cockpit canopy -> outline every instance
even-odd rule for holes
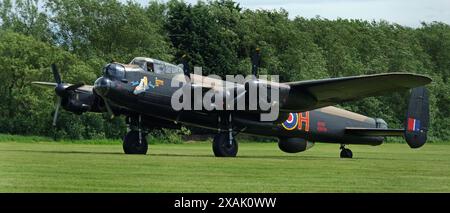
[[[130,64],[135,65],[137,65],[146,71],[150,72],[154,72],[158,74],[174,74],[183,73],[183,69],[179,66],[174,65],[166,62],[150,58],[141,57],[137,57],[132,60]]]

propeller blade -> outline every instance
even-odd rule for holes
[[[55,81],[57,84],[61,84],[62,82],[61,77],[58,71],[56,64],[52,64],[51,67],[54,77]]]
[[[260,67],[261,63],[261,51],[260,53],[261,49],[260,48],[256,48],[251,60],[252,62],[252,75],[256,76],[258,75],[258,71]]]
[[[34,82],[30,82],[34,85],[44,88],[50,88],[54,89],[57,85],[56,83],[48,82],[44,82],[32,81]]]
[[[53,121],[52,125],[55,127],[56,126],[57,116],[58,118],[59,109],[61,105],[62,100],[61,97],[57,96],[57,100],[55,108],[55,112],[54,114]]]
[[[110,119],[113,119],[115,116],[107,100],[104,99],[104,101],[108,114],[110,117]]]
[[[190,70],[188,61],[187,57],[188,58],[187,54],[184,54],[181,59],[181,60],[183,67],[183,71],[185,75],[189,77],[190,75]]]

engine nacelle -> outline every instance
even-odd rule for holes
[[[88,111],[95,111],[95,112],[99,111],[96,107],[96,102],[98,102],[99,101],[94,99],[96,99],[95,95],[91,94],[80,93],[78,92],[73,91],[66,97],[62,98],[62,102],[61,104],[64,109],[71,112],[76,114],[80,114],[84,113]]]
[[[283,138],[279,140],[278,145],[280,149],[281,150],[287,153],[297,153],[305,151],[313,147],[314,146],[314,142],[306,141],[305,139],[299,138]]]

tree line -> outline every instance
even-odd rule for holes
[[[436,141],[450,140],[450,26],[441,22],[422,23],[421,27],[413,28],[383,21],[370,21],[341,19],[331,20],[318,17],[309,19],[298,17],[290,19],[286,10],[251,10],[243,8],[233,0],[200,1],[194,5],[177,0],[171,0],[167,2],[151,1],[145,6],[132,1],[124,2],[116,0],[47,0],[0,0],[0,101],[0,133],[55,136],[59,138],[86,139],[106,137],[115,138],[121,137],[126,130],[123,119],[108,120],[99,115],[87,113],[80,117],[63,111],[58,121],[58,128],[51,128],[54,95],[52,90],[44,90],[31,85],[31,81],[54,81],[49,66],[55,62],[60,68],[64,82],[92,82],[101,75],[101,68],[112,60],[127,63],[137,56],[147,56],[179,64],[182,55],[188,55],[190,66],[202,66],[204,74],[215,74],[222,76],[229,74],[251,74],[251,55],[256,47],[262,48],[262,61],[260,74],[279,75],[282,82],[345,76],[391,72],[413,72],[427,75],[433,78],[433,83],[429,86],[430,92],[431,121],[430,138]],[[389,95],[365,99],[340,105],[341,107],[370,116],[383,118],[394,128],[402,127],[408,98],[408,92],[400,92]]]

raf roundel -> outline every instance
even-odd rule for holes
[[[298,123],[298,114],[296,113],[290,113],[288,119],[281,125],[287,130],[293,130],[297,127]]]

